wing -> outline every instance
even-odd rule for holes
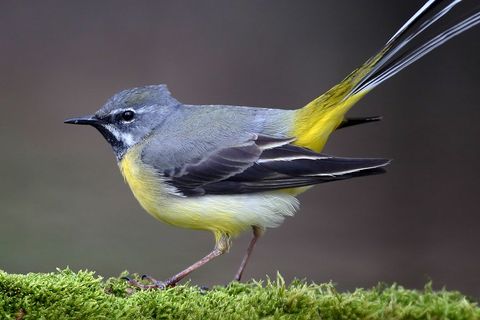
[[[382,159],[361,159],[332,157],[316,153],[311,150],[292,145],[293,139],[281,139],[259,135],[255,135],[243,143],[231,147],[220,148],[205,155],[201,158],[167,170],[159,171],[165,177],[167,182],[174,187],[185,196],[199,196],[207,194],[236,194],[260,192],[311,185],[320,183],[383,172],[380,168],[388,164],[390,160]]]

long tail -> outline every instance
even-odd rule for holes
[[[429,0],[399,29],[380,51],[348,76],[340,83],[296,112],[295,126],[292,131],[293,136],[297,137],[296,144],[319,152],[324,146],[330,134],[345,121],[345,113],[360,99],[368,92],[439,46],[456,36],[480,23],[480,4],[478,0]],[[440,30],[433,31],[435,35],[426,40],[412,41],[422,34],[440,24]],[[456,21],[442,23],[449,16],[457,17]]]

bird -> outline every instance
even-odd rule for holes
[[[240,281],[255,244],[267,229],[279,226],[286,217],[294,215],[299,205],[297,196],[317,184],[383,173],[390,160],[382,158],[351,158],[326,155],[322,151],[329,137],[335,130],[381,120],[378,116],[351,118],[346,115],[352,106],[373,89],[442,44],[480,23],[480,9],[477,3],[472,10],[469,6],[474,1],[448,0],[429,0],[394,34],[379,51],[335,86],[303,107],[296,109],[284,109],[227,105],[192,105],[179,102],[164,84],[143,86],[124,90],[114,95],[94,114],[65,120],[67,124],[90,125],[97,129],[112,147],[122,175],[141,206],[156,219],[177,227],[209,231],[213,233],[215,241],[214,249],[200,260],[164,281],[160,281],[150,276],[145,276],[147,283],[127,278],[132,285],[145,289],[173,287],[192,272],[213,259],[229,251],[232,239],[248,229],[254,234],[233,280]],[[439,30],[425,40],[415,41],[434,26],[440,26]],[[470,12],[451,23],[449,19],[462,7]]]

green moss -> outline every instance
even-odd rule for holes
[[[422,291],[404,289],[400,286],[379,286],[370,290],[358,289],[354,292],[338,293],[332,284],[307,284],[301,281],[295,281],[287,286],[280,276],[274,281],[244,283],[233,283],[225,287],[216,287],[208,291],[202,291],[197,287],[188,284],[162,291],[158,290],[139,291],[128,286],[123,279],[112,278],[105,281],[91,272],[86,271],[74,272],[68,269],[53,273],[43,274],[32,273],[25,275],[8,274],[0,270],[0,319],[7,319],[169,319],[350,319],[480,319],[480,309],[476,303],[457,292],[441,291],[433,291],[429,285]]]

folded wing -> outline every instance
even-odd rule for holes
[[[391,160],[370,158],[339,158],[316,153],[308,149],[292,145],[293,139],[281,139],[258,135],[253,135],[251,139],[237,145],[218,149],[207,154],[200,159],[172,168],[159,172],[164,175],[168,183],[173,186],[185,196],[199,196],[207,194],[238,194],[260,192],[306,186],[338,180],[384,172],[382,168]]]

